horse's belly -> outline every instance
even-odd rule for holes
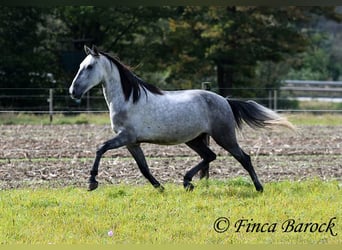
[[[201,134],[206,133],[206,129],[201,126],[172,126],[174,127],[166,126],[149,126],[151,127],[146,127],[137,139],[141,142],[146,142],[158,144],[169,145],[179,144],[187,142],[195,138]]]

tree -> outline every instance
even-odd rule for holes
[[[275,63],[286,60],[291,56],[305,51],[309,47],[311,37],[308,25],[322,16],[329,20],[341,20],[334,7],[283,7],[279,8],[251,7],[136,7],[116,7],[69,6],[55,8],[17,8],[1,7],[0,12],[0,44],[3,50],[0,62],[0,81],[2,87],[47,87],[67,88],[81,61],[85,56],[82,49],[84,44],[90,45],[94,44],[104,50],[116,54],[125,63],[131,65],[136,73],[152,83],[164,88],[172,89],[187,88],[199,88],[202,81],[218,82],[219,94],[231,96],[233,87],[245,87],[261,86],[272,87],[269,82],[256,80],[264,72],[269,72]],[[335,79],[340,73],[340,66],[336,67],[339,56],[331,53],[328,64],[329,70],[335,72]],[[256,94],[251,91],[244,90],[238,93],[251,96]],[[334,44],[335,51],[339,51],[339,42],[336,38]],[[264,61],[267,65],[267,69],[258,68]],[[64,70],[67,62],[70,70]],[[71,55],[75,57],[70,61]]]
[[[63,7],[58,9],[56,18],[59,18],[66,26],[66,31],[59,37],[71,41],[81,41],[80,43],[76,43],[77,49],[83,49],[84,44],[90,45],[94,44],[108,51],[114,52],[119,55],[125,57],[133,57],[129,59],[133,61],[134,56],[140,59],[142,55],[146,56],[146,48],[142,47],[142,43],[153,43],[157,37],[153,35],[156,30],[157,26],[155,25],[161,17],[167,16],[167,8],[151,7],[147,8],[139,7],[96,7],[92,6],[72,7]]]
[[[291,68],[286,76],[289,79],[312,80],[328,80],[339,81],[342,71],[342,65],[341,61],[342,57],[341,42],[342,33],[341,32],[341,24],[332,21],[324,17],[319,17],[317,22],[313,23],[310,29],[310,43],[307,50],[293,58],[297,62]]]
[[[36,8],[17,8],[1,7],[0,12],[0,45],[2,49],[0,64],[0,81],[3,87],[27,87],[31,86],[40,87],[45,87],[51,85],[50,66],[50,56],[41,45],[40,41],[45,39],[45,34],[39,31],[38,26],[44,26],[44,19],[42,18],[43,10]]]
[[[186,58],[182,64],[186,67],[189,62],[193,65],[200,65],[204,61],[214,63],[216,67],[218,85],[220,94],[225,96],[231,94],[230,90],[233,86],[250,86],[255,73],[255,68],[258,62],[263,61],[277,62],[285,59],[286,56],[291,55],[305,51],[308,44],[308,35],[304,30],[305,26],[318,14],[336,20],[340,20],[340,16],[334,12],[334,8],[322,7],[284,7],[280,8],[248,7],[187,7],[182,9],[182,15],[178,18],[171,20],[170,24],[173,40],[170,41],[169,47],[173,47],[177,58]],[[179,41],[192,41],[184,45]]]
[[[2,7],[0,9],[0,47],[2,48],[0,60],[0,83],[2,88],[8,88],[3,95],[18,95],[16,88],[26,88],[26,94],[30,94],[28,88],[48,88],[53,86],[55,82],[54,75],[56,62],[52,54],[48,51],[44,49],[43,42],[46,38],[46,34],[40,28],[45,26],[44,14],[49,10],[29,7],[24,8],[12,7]],[[0,99],[0,106],[26,106],[33,103],[38,105],[40,101],[36,99],[28,98],[25,99],[21,98],[18,99],[13,98],[9,99]]]

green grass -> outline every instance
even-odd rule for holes
[[[318,115],[310,113],[302,113],[300,114],[284,114],[288,119],[291,122],[296,126],[342,126],[342,114],[332,114],[326,113],[328,114],[322,114]]]
[[[342,125],[342,114],[321,114],[303,113],[298,114],[281,114],[287,117],[295,126],[302,125],[308,125],[337,126]],[[60,114],[54,115],[52,124],[56,125],[71,124],[88,124],[109,125],[110,123],[109,117],[108,113],[102,113],[98,114],[91,114],[69,115],[64,115]],[[33,125],[46,125],[50,124],[49,115],[17,114],[10,114],[0,114],[0,125],[14,125],[18,124]]]
[[[16,244],[20,243],[41,244],[59,244],[80,243],[84,244],[151,243],[174,244],[243,243],[341,243],[342,225],[341,217],[342,213],[341,207],[342,201],[341,184],[335,181],[324,182],[319,180],[315,180],[299,182],[282,182],[265,184],[265,192],[261,194],[256,192],[250,182],[242,178],[229,181],[198,181],[194,192],[185,192],[181,185],[167,184],[165,193],[159,193],[149,185],[138,186],[128,185],[122,185],[100,186],[96,191],[88,192],[83,189],[71,187],[60,189],[41,188],[37,189],[18,189],[0,191],[0,244]],[[339,235],[334,237],[330,233],[292,232],[286,233],[281,231],[281,224],[288,219],[294,219],[298,222],[328,223],[331,217],[337,217],[333,231]],[[234,223],[243,218],[255,223],[277,223],[277,231],[273,233],[249,232],[245,229],[235,232]],[[212,228],[216,218],[224,216],[230,219],[230,228],[224,233],[218,233]],[[108,231],[113,231],[113,236],[108,236]]]
[[[327,102],[318,101],[312,100],[314,101],[305,101],[299,102],[299,107],[297,108],[304,110],[341,110],[342,106],[342,104],[341,103]]]
[[[56,125],[73,124],[99,124],[101,125],[106,124],[110,124],[109,117],[108,113],[94,114],[85,114],[85,113],[77,115],[72,115],[54,114],[52,123],[50,123],[50,116],[47,114],[38,115],[21,113],[21,114],[4,113],[0,115],[0,125],[23,125],[21,124],[30,125],[45,125],[52,124]]]

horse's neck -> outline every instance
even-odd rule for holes
[[[126,104],[124,95],[122,89],[121,82],[118,70],[117,70],[116,66],[113,65],[113,71],[108,74],[108,76],[105,80],[103,84],[103,93],[109,109],[111,113],[118,113],[126,109]]]

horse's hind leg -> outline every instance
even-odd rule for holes
[[[240,162],[242,166],[246,169],[250,176],[255,186],[256,190],[261,192],[263,191],[263,187],[259,181],[256,173],[251,162],[250,156],[243,151],[238,144],[234,138],[229,138],[229,139],[224,136],[216,136],[218,137],[214,137],[214,140],[221,146],[229,152],[231,153],[234,158]]]
[[[127,148],[135,160],[141,172],[145,178],[147,178],[154,187],[159,189],[161,191],[165,190],[164,189],[164,188],[154,177],[150,172],[149,168],[147,163],[143,152],[139,144],[133,144],[131,145],[127,145]]]
[[[208,167],[210,162],[216,159],[216,154],[206,145],[205,140],[204,134],[186,143],[189,147],[199,154],[202,159],[202,161],[194,167],[187,172],[184,177],[184,181],[183,182],[184,188],[190,191],[193,190],[194,186],[191,182],[193,177],[197,172],[201,170],[208,171]]]
[[[209,177],[209,163],[207,164],[199,171],[200,179],[206,178],[207,180]],[[203,137],[203,141],[207,146],[209,145],[209,141],[210,139],[209,135],[204,135]]]

